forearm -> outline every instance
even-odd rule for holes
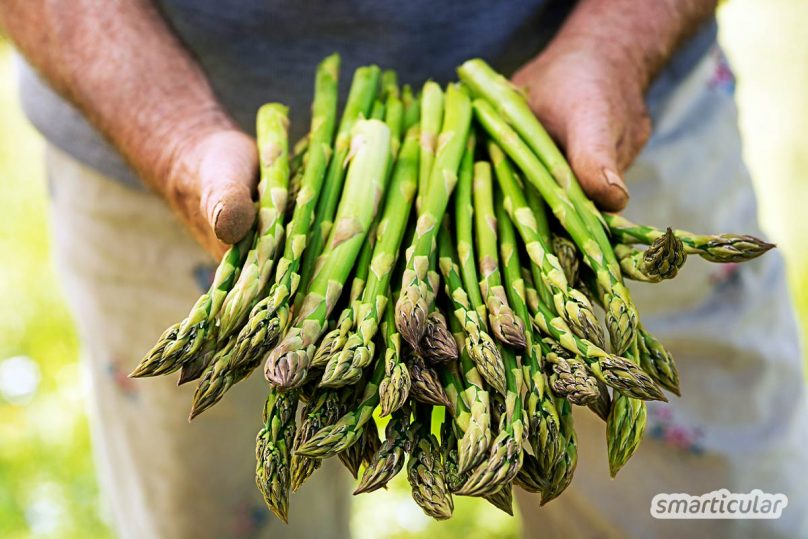
[[[598,51],[605,61],[611,62],[628,71],[625,75],[635,77],[644,91],[681,43],[696,31],[701,24],[714,14],[718,0],[580,0],[549,48],[556,46],[566,48],[571,45],[589,51]]]
[[[150,0],[105,1],[100,0],[0,0],[0,22],[21,51],[58,92],[77,106],[102,133],[106,135],[144,180],[162,194],[176,186],[168,185],[172,167],[180,166],[173,157],[179,153],[182,146],[213,130],[234,129],[233,123],[219,105],[202,71],[168,27]]]

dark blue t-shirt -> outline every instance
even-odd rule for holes
[[[325,56],[335,51],[342,55],[341,91],[344,97],[354,67],[371,63],[397,70],[401,83],[410,83],[417,89],[428,77],[442,83],[456,79],[455,68],[467,58],[482,57],[507,75],[537,54],[555,32],[574,3],[567,0],[439,0],[354,0],[327,2],[319,0],[158,0],[165,17],[202,66],[223,104],[243,128],[254,133],[254,113],[263,102],[279,101],[291,106],[293,140],[307,131],[315,65]],[[103,173],[133,185],[140,185],[129,167],[75,109],[52,92],[27,65],[22,67],[21,98],[28,117],[50,142]],[[696,63],[715,40],[715,23],[711,21],[679,51],[668,68],[683,74]],[[678,76],[661,77],[666,87],[675,86]]]

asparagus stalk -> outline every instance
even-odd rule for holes
[[[404,124],[404,104],[402,103],[396,71],[387,69],[383,72],[381,77],[382,91],[385,102],[385,113],[384,120],[391,131],[391,148],[393,156],[396,157],[400,149],[402,136],[406,131]]]
[[[543,471],[548,472],[561,454],[560,421],[552,396],[547,386],[547,380],[541,364],[540,338],[534,334],[526,298],[525,284],[521,274],[521,267],[514,226],[508,216],[500,198],[496,207],[504,278],[509,297],[515,313],[524,324],[526,345],[522,359],[527,389],[525,400],[529,441]]]
[[[553,315],[545,305],[538,301],[536,311],[533,317],[533,323],[542,331],[550,336],[565,348],[582,358],[596,378],[607,385],[628,396],[644,400],[666,400],[660,389],[652,379],[633,363],[625,358],[608,353],[587,340],[578,338],[566,325],[564,321]]]
[[[573,242],[563,236],[552,235],[552,249],[557,258],[566,278],[568,283],[574,284],[578,281],[580,257],[577,248]]]
[[[627,245],[619,244],[614,247],[615,254],[618,258],[623,273],[627,278],[647,282],[659,282],[666,279],[674,278],[686,260],[686,255],[683,242],[675,236],[671,228],[668,228],[664,235],[658,238],[645,250],[641,251]]]
[[[281,248],[284,230],[283,223],[287,201],[289,176],[288,139],[288,108],[275,102],[261,107],[257,114],[257,139],[261,179],[258,185],[259,204],[258,219],[259,226],[254,246],[247,258],[237,281],[225,299],[219,318],[219,339],[224,339],[241,327],[250,310],[265,287],[275,260]],[[326,62],[324,69],[336,72],[339,64],[339,57],[333,54]]]
[[[457,494],[471,496],[492,495],[505,485],[513,481],[522,464],[525,430],[522,417],[523,411],[522,398],[523,388],[522,370],[512,350],[503,347],[501,351],[505,366],[507,394],[505,398],[506,410],[501,420],[499,433],[492,443],[488,458],[475,468],[461,488],[457,490]]]
[[[336,328],[325,335],[318,347],[312,362],[313,366],[327,366],[326,370],[333,369],[336,365],[329,365],[335,356],[344,346],[355,323],[356,303],[359,299],[364,289],[370,269],[371,259],[374,253],[374,247],[377,242],[377,221],[374,225],[371,240],[365,244],[361,252],[351,290],[349,307],[345,309],[340,317]],[[385,122],[391,133],[391,146],[392,158],[388,166],[393,166],[399,151],[403,110],[398,94],[397,80],[395,72],[387,69],[382,76],[383,92],[386,98],[385,112]],[[398,185],[391,185],[387,195],[389,197],[398,193]]]
[[[469,476],[469,472],[459,473],[459,462],[457,440],[453,422],[450,415],[446,413],[441,429],[441,446],[447,486],[450,492],[454,492],[463,485]],[[511,484],[507,484],[495,492],[482,496],[485,500],[509,515],[513,516]]]
[[[263,426],[257,435],[256,448],[256,483],[263,496],[266,503],[273,513],[285,523],[288,523],[288,504],[290,484],[289,459],[295,431],[295,415],[297,399],[296,391],[281,393],[270,389],[263,411]]]
[[[295,451],[298,455],[314,458],[325,458],[340,453],[359,441],[366,425],[372,418],[373,411],[379,403],[378,386],[384,373],[384,362],[379,359],[365,388],[360,404],[354,409],[345,414],[334,424],[320,429]]]
[[[317,347],[312,360],[312,367],[322,367],[328,365],[335,355],[342,349],[355,322],[356,304],[364,290],[370,270],[369,266],[373,252],[374,241],[366,241],[362,246],[357,260],[355,264],[355,271],[350,290],[348,305],[342,312],[334,328],[325,334]],[[372,230],[368,237],[372,239],[375,235]]]
[[[204,372],[192,398],[192,404],[189,417],[190,421],[217,403],[232,385],[247,375],[232,368],[234,358],[236,339],[230,338],[222,345],[216,351],[207,370]]]
[[[493,493],[485,495],[484,499],[496,507],[510,516],[514,516],[513,509],[513,491],[511,483],[505,483],[500,489]]]
[[[155,376],[174,372],[184,364],[188,362],[207,340],[208,331],[213,325],[217,314],[225,297],[237,279],[242,264],[253,241],[253,234],[248,234],[245,238],[228,249],[216,270],[212,283],[207,293],[202,295],[193,306],[188,316],[181,322],[175,324],[165,330],[154,346],[129,376],[134,378]]]
[[[516,227],[537,274],[536,286],[545,304],[553,308],[579,337],[587,339],[600,346],[603,346],[603,335],[599,323],[587,298],[568,284],[558,259],[552,252],[548,239],[541,234],[535,217],[535,212],[531,209],[507,159],[497,143],[489,142],[488,149],[494,166],[498,181],[505,198],[504,204],[510,218]]]
[[[250,371],[258,365],[266,351],[273,347],[288,324],[290,317],[288,303],[296,292],[300,282],[299,269],[312,222],[313,214],[330,156],[337,104],[337,85],[339,62],[339,56],[330,56],[317,67],[311,125],[304,174],[296,200],[293,216],[287,227],[283,257],[278,261],[275,280],[266,297],[257,303],[250,313],[249,319],[238,335],[233,367]]]
[[[683,243],[685,254],[697,255],[708,261],[718,263],[739,263],[756,258],[776,246],[752,236],[735,234],[701,235],[682,230],[674,230],[673,234]],[[622,216],[610,214],[604,214],[604,218],[614,241],[627,244],[634,243],[649,245],[663,236],[666,232],[649,226],[635,224]]]
[[[474,210],[472,193],[474,170],[474,160],[476,141],[476,135],[472,129],[461,163],[456,190],[454,197],[455,227],[459,270],[462,280],[463,287],[468,296],[471,307],[476,310],[483,320],[487,318],[484,301],[479,286],[479,280],[477,271],[473,235]]]
[[[458,473],[465,473],[482,461],[486,454],[490,445],[492,437],[490,426],[491,420],[489,410],[489,395],[475,366],[468,353],[465,341],[465,334],[458,318],[450,317],[450,327],[458,344],[460,364],[462,375],[457,381],[453,381],[450,369],[442,369],[448,377],[447,392],[451,401],[456,403],[454,417],[457,424],[463,433],[458,444]],[[453,399],[454,394],[459,396]]]
[[[221,313],[217,338],[222,344],[203,373],[193,398],[191,419],[219,401],[230,387],[250,374],[257,365],[257,361],[236,365],[236,339],[230,338],[236,328],[241,327],[247,314],[266,284],[283,236],[283,219],[285,210],[289,175],[287,131],[288,127],[287,107],[276,104],[266,104],[259,110],[257,131],[261,170],[261,181],[259,185],[259,227],[254,246],[248,255],[237,281],[225,299]],[[323,69],[329,73],[340,60],[336,55],[326,60]]]
[[[375,421],[371,418],[365,425],[359,441],[337,455],[339,459],[351,474],[354,479],[358,478],[359,471],[363,463],[367,465],[380,447],[381,443],[379,439],[378,430]]]
[[[441,131],[444,113],[444,95],[440,85],[432,81],[427,81],[422,88],[420,103],[420,121],[421,125],[420,140],[420,150],[418,190],[416,205],[419,211],[427,195],[432,167],[435,157],[438,141],[438,137]]]
[[[397,410],[393,415],[385,430],[385,440],[379,449],[373,456],[370,462],[365,469],[358,485],[354,491],[354,495],[362,493],[372,492],[386,486],[389,481],[399,473],[404,466],[406,454],[410,452],[412,441],[410,433],[410,412],[406,410]]]
[[[557,399],[556,404],[561,420],[561,435],[563,442],[563,451],[553,468],[547,476],[542,493],[541,505],[544,505],[561,494],[571,482],[577,463],[577,436],[574,429],[572,411],[570,403],[564,399]]]
[[[577,207],[566,193],[554,180],[528,146],[485,100],[477,99],[474,103],[475,114],[491,136],[520,168],[529,182],[537,188],[561,224],[565,228],[584,256],[584,260],[595,272],[598,282],[604,291],[607,327],[609,331],[612,345],[616,353],[623,353],[634,339],[637,322],[637,314],[627,289],[623,283],[619,268],[608,240],[604,246],[598,241],[596,232],[587,226]],[[507,197],[512,195],[502,185]],[[514,218],[518,226],[521,219]],[[559,313],[566,312],[560,308]]]
[[[190,360],[184,363],[181,368],[176,385],[180,386],[192,381],[199,379],[209,366],[216,351],[217,345],[216,343],[215,328],[211,338],[207,339],[201,350]]]
[[[647,408],[645,402],[627,396],[623,394],[616,394],[613,400],[611,410],[607,420],[607,443],[610,474],[613,478],[617,473],[627,462],[638,448],[645,430],[647,418]],[[638,362],[638,346],[635,342],[627,356],[633,361]]]
[[[518,485],[524,490],[531,493],[540,493],[547,488],[546,481],[545,472],[541,470],[539,462],[537,458],[529,453],[525,453],[522,466],[514,480],[514,484]]]
[[[416,354],[410,354],[407,363],[411,380],[410,395],[415,401],[430,405],[451,407],[451,403],[447,396],[436,371],[425,364],[423,358]]]
[[[639,338],[638,340],[640,365],[649,376],[661,386],[680,397],[679,379],[679,375],[672,356],[656,338],[649,332],[644,329],[641,325],[638,329]]]
[[[596,400],[588,404],[588,408],[593,411],[596,415],[604,421],[607,421],[611,409],[612,403],[611,395],[609,394],[607,386],[598,380],[598,384],[599,394]]]
[[[313,221],[308,228],[314,231],[309,237],[305,256],[302,261],[300,274],[302,283],[310,283],[317,261],[330,234],[334,216],[339,202],[347,167],[354,124],[362,117],[369,117],[376,95],[380,77],[380,68],[372,65],[359,68],[355,71],[346,103],[334,143],[333,156],[329,163],[322,191],[319,195]]]
[[[499,341],[519,349],[524,349],[526,340],[524,324],[514,313],[508,303],[507,295],[502,283],[499,266],[497,232],[497,219],[494,208],[493,182],[490,163],[478,162],[474,164],[473,189],[474,213],[475,218],[478,262],[481,275],[480,288],[486,304],[490,326],[493,333]]]
[[[385,116],[385,107],[384,102],[378,98],[374,100],[369,119],[373,119],[383,121]]]
[[[361,120],[354,126],[351,147],[352,157],[343,197],[335,219],[335,224],[328,241],[326,257],[319,271],[315,274],[293,325],[276,348],[269,353],[265,366],[265,376],[267,380],[281,387],[294,387],[301,384],[307,376],[317,341],[321,335],[327,319],[337,300],[373,220],[383,194],[386,173],[390,156],[390,130],[385,124],[376,120]]]
[[[468,477],[468,472],[460,473],[458,466],[459,459],[458,450],[458,435],[462,433],[462,429],[458,430],[459,427],[457,421],[450,412],[444,408],[444,416],[440,431],[440,442],[443,462],[445,471],[446,483],[449,492],[453,493],[464,484]]]
[[[306,134],[296,142],[289,160],[289,171],[288,188],[284,195],[284,215],[279,217],[277,225],[278,242],[283,241],[283,221],[287,218],[291,218],[294,204],[288,204],[287,201],[296,199],[303,176],[303,160],[309,145],[309,138]],[[207,339],[203,351],[187,362],[183,363],[177,385],[182,385],[197,379],[207,372],[216,350],[216,341],[221,332],[219,332]],[[259,163],[261,167],[261,175],[265,176],[272,170],[267,170],[265,166],[269,164],[266,158],[272,156],[274,150],[261,142],[267,138],[261,132],[271,126],[271,122],[261,121],[261,116],[269,111],[262,113],[260,108],[257,121],[258,141],[258,148],[266,148],[266,150],[259,150]],[[273,196],[273,191],[262,187],[262,182],[258,184],[259,198],[266,196]],[[280,242],[275,247],[273,261],[279,254]],[[262,288],[265,284],[270,275],[266,274],[261,283]],[[271,271],[271,267],[266,266],[267,272]],[[274,195],[279,195],[276,189]],[[259,209],[259,223],[261,218]],[[252,303],[257,299],[253,298]],[[244,322],[243,317],[240,323]]]
[[[418,127],[412,127],[408,132],[394,169],[381,218],[376,233],[376,243],[369,266],[368,282],[356,307],[354,331],[346,336],[345,340],[329,360],[321,383],[330,387],[354,383],[374,354],[374,337],[388,301],[388,288],[406,227],[416,190],[418,153]]]
[[[447,295],[451,299],[453,312],[455,316],[460,323],[465,334],[465,347],[470,357],[485,381],[501,394],[505,394],[505,368],[500,353],[493,340],[488,334],[483,321],[478,312],[472,308],[469,302],[469,297],[463,287],[456,263],[456,254],[447,233],[443,233],[438,238],[440,245],[440,266],[446,286]]]
[[[409,371],[402,359],[402,349],[400,336],[396,331],[392,305],[388,302],[385,311],[385,320],[384,327],[386,346],[384,359],[385,369],[385,374],[379,385],[379,392],[381,412],[381,416],[386,416],[398,410],[405,405],[408,399],[412,382]]]
[[[458,169],[466,143],[471,121],[471,105],[467,94],[461,86],[452,84],[448,87],[445,99],[445,113],[435,159],[423,208],[419,209],[415,235],[407,254],[407,262],[403,277],[401,290],[396,309],[396,323],[400,333],[411,346],[417,347],[423,335],[427,317],[434,295],[428,279],[429,258],[434,248],[436,237],[452,191],[457,180]]]
[[[437,439],[431,432],[431,407],[423,406],[416,406],[416,423],[413,427],[414,436],[412,450],[407,468],[407,476],[412,489],[413,498],[426,514],[437,520],[449,519],[454,509],[452,498],[446,483],[446,475],[441,456],[440,447]]]
[[[436,366],[448,363],[458,358],[458,348],[454,338],[448,328],[446,319],[439,310],[434,310],[428,315],[425,333],[420,344],[420,350],[425,360]]]
[[[403,128],[405,131],[409,129],[420,122],[420,116],[421,112],[420,101],[414,94],[410,85],[405,84],[402,88],[401,99],[404,107]]]
[[[287,221],[291,220],[295,206],[294,201],[296,200],[300,190],[305,170],[306,157],[309,145],[309,134],[307,133],[296,142],[291,153],[289,162],[290,176],[287,200],[293,202],[286,205],[286,215],[285,217]]]
[[[554,375],[550,382],[552,390],[555,394],[568,400],[575,405],[587,406],[596,402],[601,396],[598,381],[587,369],[585,363],[577,357],[550,339],[545,338],[541,341],[541,345],[545,360],[551,366]]]
[[[329,425],[333,425],[345,412],[345,401],[347,397],[345,391],[326,389],[317,389],[312,398],[304,407],[301,414],[302,422],[298,428],[294,437],[293,448],[290,465],[291,483],[292,490],[296,491],[314,472],[322,463],[321,459],[305,457],[297,453],[297,449],[303,445],[319,430]]]

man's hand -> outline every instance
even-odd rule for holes
[[[253,140],[238,129],[218,102],[203,72],[169,28],[151,0],[131,0],[110,2],[95,0],[0,0],[0,23],[21,51],[58,92],[75,104],[115,146],[144,181],[165,199],[194,236],[210,253],[219,258],[225,251],[224,243],[235,243],[249,231],[255,216],[251,195],[256,181],[257,155]]]
[[[165,197],[201,245],[218,259],[226,250],[226,244],[235,243],[247,233],[255,218],[255,209],[251,196],[257,174],[258,157],[254,140],[239,130],[222,130],[209,132],[186,141],[172,157],[165,175]]]
[[[629,195],[622,176],[649,138],[651,131],[650,119],[645,107],[644,94],[652,79],[675,51],[678,45],[712,14],[716,4],[715,0],[662,0],[658,2],[637,2],[633,0],[581,0],[547,49],[517,72],[513,78],[514,83],[527,89],[530,106],[565,151],[572,167],[587,194],[602,208],[608,211],[620,211],[627,205]]]

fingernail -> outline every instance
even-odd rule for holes
[[[602,169],[603,176],[606,182],[609,186],[617,188],[621,190],[624,194],[627,199],[630,197],[628,189],[623,180],[617,173],[607,167]]]

